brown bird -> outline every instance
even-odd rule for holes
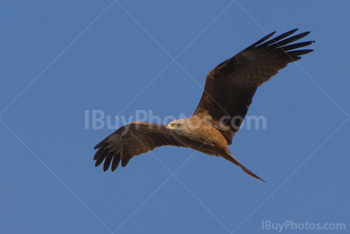
[[[120,128],[96,145],[94,149],[98,149],[94,157],[96,167],[104,161],[103,171],[107,171],[110,165],[113,172],[121,162],[122,167],[126,166],[131,158],[154,149],[154,148],[166,145],[191,148],[209,155],[220,156],[238,166],[249,175],[260,180],[264,181],[259,177],[240,163],[230,152],[227,146],[232,144],[232,138],[239,129],[247,112],[257,88],[276,74],[289,63],[299,60],[300,56],[314,51],[310,49],[298,49],[314,43],[312,41],[290,44],[310,34],[306,32],[291,36],[299,29],[295,29],[269,40],[275,32],[269,34],[231,58],[223,62],[213,69],[207,76],[204,91],[198,106],[190,118],[174,120],[167,125],[156,124],[143,122],[133,122]]]

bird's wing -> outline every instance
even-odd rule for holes
[[[157,147],[168,145],[177,146],[181,147],[183,145],[170,135],[165,125],[142,122],[134,122],[120,128],[115,132],[110,135],[98,144],[96,145],[94,149],[98,149],[94,157],[96,167],[100,165],[104,161],[103,171],[106,171],[112,163],[111,170],[114,171],[118,167],[120,160],[122,167],[125,167],[131,158],[135,156],[152,150]]]
[[[223,62],[213,69],[207,76],[204,91],[198,106],[192,116],[198,117],[202,119],[205,118],[223,134],[228,144],[231,144],[233,136],[238,130],[246,114],[253,97],[258,87],[268,80],[289,63],[299,60],[301,55],[306,54],[314,50],[306,49],[298,49],[313,44],[314,41],[290,44],[310,34],[306,32],[291,36],[298,29],[294,29],[272,39],[268,40],[275,32],[271,33],[231,58]]]

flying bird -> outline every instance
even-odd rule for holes
[[[188,147],[209,155],[220,156],[238,166],[249,175],[257,179],[264,181],[238,161],[229,151],[228,145],[232,144],[232,138],[239,129],[247,112],[257,88],[267,81],[290,63],[301,59],[301,55],[307,54],[313,51],[312,49],[300,49],[313,43],[315,41],[309,41],[291,44],[311,33],[306,32],[291,36],[299,29],[295,29],[272,38],[275,32],[271,33],[232,57],[218,65],[208,73],[203,93],[199,103],[192,116],[186,119],[175,120],[166,125],[143,122],[133,122],[120,128],[96,145],[94,149],[99,149],[94,156],[96,168],[104,161],[103,170],[107,171],[110,166],[112,171],[116,170],[120,162],[122,167],[126,166],[133,157],[147,152],[161,146],[167,146]]]

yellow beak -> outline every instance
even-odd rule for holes
[[[169,123],[169,125],[167,125],[167,129],[175,129],[175,125],[173,126],[172,127]]]

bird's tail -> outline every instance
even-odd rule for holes
[[[266,181],[262,179],[254,173],[247,168],[242,164],[229,152],[227,152],[225,156],[223,157],[227,160],[233,163],[238,166],[245,172],[249,175],[264,182],[266,182]]]

